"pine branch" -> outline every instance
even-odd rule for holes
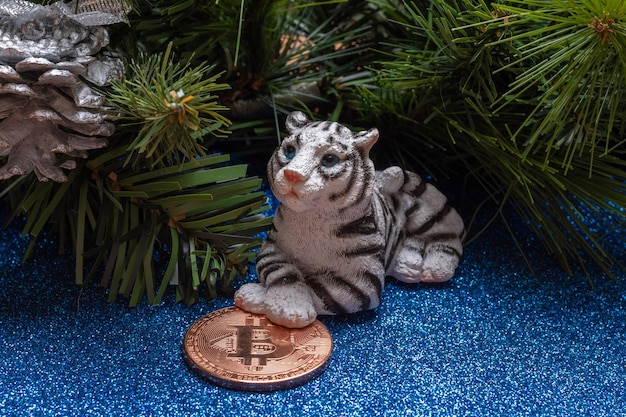
[[[499,208],[510,204],[534,231],[546,249],[555,255],[569,274],[574,262],[584,268],[588,260],[594,261],[611,277],[614,265],[623,268],[624,243],[618,232],[623,226],[623,208],[626,203],[626,173],[621,149],[624,141],[624,82],[623,35],[617,28],[624,19],[622,2],[556,2],[516,0],[493,6],[484,3],[434,1],[429,4],[403,2],[403,7],[393,7],[387,2],[376,2],[398,26],[390,43],[398,45],[391,59],[379,62],[379,86],[387,97],[398,96],[403,115],[418,115],[415,126],[433,137],[423,142],[428,150],[438,140],[440,147],[455,156],[437,168],[448,172],[461,162]],[[414,140],[406,132],[391,140],[404,142]],[[394,109],[388,105],[371,111],[380,115]],[[503,210],[499,209],[492,215],[502,216]],[[420,159],[420,153],[413,153],[413,159]],[[605,224],[603,217],[614,219]]]
[[[228,85],[215,83],[220,74],[209,76],[214,67],[206,65],[191,69],[188,63],[174,62],[170,44],[164,53],[143,58],[141,62],[131,62],[126,77],[113,83],[112,90],[106,96],[117,112],[116,119],[123,121],[128,125],[139,125],[140,129],[126,148],[130,155],[140,162],[146,160],[152,166],[166,166],[179,159],[191,161],[196,155],[205,155],[205,149],[202,143],[206,135],[225,137],[228,131],[224,130],[231,122],[218,112],[228,109],[218,104],[216,92],[228,89]]]
[[[624,143],[623,134],[616,140],[614,128],[624,129],[623,105],[626,101],[626,90],[624,86],[626,67],[626,30],[618,23],[626,20],[626,6],[622,1],[582,1],[575,5],[571,2],[511,1],[512,5],[501,5],[498,10],[507,16],[497,21],[502,30],[511,34],[489,45],[507,44],[518,51],[518,57],[496,71],[507,71],[511,68],[519,68],[521,72],[495,104],[494,112],[519,103],[533,104],[525,119],[513,133],[511,140],[523,137],[526,156],[537,151],[544,152],[547,164],[554,153],[564,148],[562,163],[566,171],[572,167],[575,155],[592,149],[597,158],[603,157]],[[593,174],[595,158],[591,158],[588,168],[589,174]]]

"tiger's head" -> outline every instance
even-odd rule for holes
[[[374,128],[366,131],[354,132],[339,123],[330,121],[312,122],[304,113],[296,111],[287,116],[286,125],[289,134],[275,151],[268,164],[268,179],[274,195],[288,208],[297,212],[313,210],[328,212],[333,211],[341,211],[370,199],[374,185],[375,169],[368,153],[379,137],[378,129]]]

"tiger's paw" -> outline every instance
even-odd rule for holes
[[[421,282],[434,283],[445,282],[451,279],[455,272],[449,273],[441,273],[440,271],[426,270],[422,273]]]
[[[314,322],[318,314],[313,309],[298,307],[300,308],[291,308],[281,305],[274,305],[267,308],[265,315],[272,323],[289,328],[302,328],[307,326]]]
[[[423,260],[421,256],[414,251],[409,250],[405,248],[402,248],[395,258],[395,262],[391,270],[390,275],[403,282],[414,283],[422,281],[423,270],[422,266]]]
[[[249,312],[257,314],[265,314],[266,306],[265,302],[267,290],[264,286],[256,283],[249,283],[241,286],[235,293],[234,297],[235,305],[240,308]]]
[[[397,278],[398,280],[409,283],[414,283],[419,282],[423,280],[423,276],[422,269],[414,265],[409,265],[401,263],[395,267],[393,276]]]
[[[314,322],[317,316],[317,312],[314,306],[308,287],[302,284],[297,284],[293,285],[284,285],[267,288],[266,309],[265,313],[269,320],[276,324],[291,328],[302,328]]]
[[[427,282],[444,282],[450,280],[453,276],[458,265],[458,261],[457,258],[451,257],[444,254],[431,254],[430,256],[426,257],[422,274],[422,281]]]
[[[265,315],[269,320],[275,324],[291,328],[299,328],[304,327],[312,323],[316,319],[317,315],[312,298],[307,287],[303,284],[287,285],[278,285],[267,288],[260,284],[253,283],[245,284],[234,295],[235,306],[252,313]]]

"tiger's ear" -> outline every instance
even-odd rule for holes
[[[286,120],[286,127],[290,134],[310,123],[310,121],[306,115],[302,112],[298,111],[294,111],[289,114]]]
[[[355,146],[358,148],[364,149],[366,156],[370,150],[377,141],[379,137],[379,132],[377,128],[373,128],[366,131],[361,131],[355,134]]]

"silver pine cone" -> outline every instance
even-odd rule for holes
[[[0,156],[7,156],[6,162],[0,169],[0,180],[34,171],[39,180],[63,182],[68,180],[62,169],[76,168],[76,158],[86,158],[89,150],[105,147],[108,143],[105,137],[110,136],[115,129],[102,110],[105,103],[104,96],[92,89],[92,85],[103,86],[122,74],[122,61],[109,57],[96,57],[97,53],[109,42],[108,33],[98,22],[111,23],[110,16],[103,12],[100,20],[91,13],[87,19],[71,12],[72,8],[61,2],[44,7],[22,0],[3,0],[0,6]]]

